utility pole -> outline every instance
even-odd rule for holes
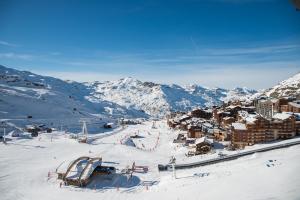
[[[53,132],[51,130],[51,143],[53,139]]]
[[[3,143],[6,144],[6,126],[7,124],[3,121],[1,121],[0,127],[3,127]]]
[[[6,143],[6,138],[5,140],[6,134],[6,130],[4,126],[3,130],[4,128],[4,132],[3,141],[5,145]]]
[[[172,163],[173,172],[173,176],[175,180],[176,178],[176,174],[175,163]]]
[[[173,176],[175,180],[176,178],[176,169],[175,168],[176,160],[175,156],[172,156],[170,162],[171,165],[172,163]]]
[[[86,122],[87,121],[83,121],[82,133],[87,137],[88,135],[87,127]]]
[[[82,135],[86,137],[83,139],[87,144],[88,135],[88,132],[86,122],[85,120],[80,121],[83,123],[82,126]],[[79,140],[79,137],[78,138]]]

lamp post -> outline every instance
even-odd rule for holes
[[[170,162],[171,166],[172,164],[173,176],[175,180],[176,178],[176,169],[175,168],[176,160],[175,156],[172,156]]]

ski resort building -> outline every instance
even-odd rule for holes
[[[206,110],[200,109],[193,109],[195,110],[191,111],[191,116],[193,117],[207,119],[211,119],[213,114],[211,109],[204,109]]]
[[[249,133],[248,133],[246,125],[242,123],[232,123],[232,129],[231,142],[233,146],[238,148],[243,147],[249,144]]]
[[[242,105],[237,103],[233,104],[227,103],[220,107],[213,107],[212,114],[208,114],[205,110],[196,109],[187,114],[177,114],[173,119],[168,119],[168,123],[170,127],[186,131],[186,139],[193,138],[195,139],[204,137],[213,138],[219,141],[231,141],[231,145],[236,148],[242,148],[248,145],[251,145],[268,142],[279,139],[286,139],[294,137],[297,133],[300,134],[300,117],[295,112],[300,112],[300,101],[291,101],[294,99],[287,97],[278,99],[261,97],[261,98],[253,101],[253,104]],[[286,110],[290,112],[280,112],[283,110]]]
[[[204,137],[196,139],[195,143],[196,147],[196,154],[203,154],[208,153],[211,149],[213,144],[213,140],[211,139],[206,138],[208,137]]]
[[[296,120],[295,124],[296,134],[299,135],[300,135],[300,114],[298,113],[298,114],[294,116],[296,116]]]
[[[89,184],[91,180],[91,178],[97,175],[110,174],[115,173],[116,169],[113,167],[102,166],[102,158],[100,157],[95,157],[83,156],[76,159],[71,162],[61,166],[57,169],[58,178],[64,181],[65,184],[83,187]]]
[[[288,111],[291,112],[296,113],[300,113],[300,100],[296,100],[298,101],[290,102],[288,104]]]
[[[193,125],[189,125],[188,128],[188,137],[191,138],[199,138],[204,136],[204,132],[202,131],[202,127],[200,126]]]
[[[261,97],[261,99],[254,100],[254,104],[256,109],[256,112],[266,118],[271,119],[273,115],[277,114],[275,113],[286,112],[300,112],[297,108],[297,101],[293,102],[294,98],[290,97],[284,97],[277,99],[273,98]],[[299,104],[298,107],[300,109]]]
[[[270,130],[272,133],[274,137],[274,139],[288,139],[296,136],[296,118],[294,115],[286,113],[276,113],[278,114],[274,115],[270,124]]]
[[[267,119],[259,115],[245,115],[240,118],[242,118],[239,123],[232,123],[231,136],[231,142],[233,147],[239,148],[243,148],[244,146],[267,142],[279,139],[286,139],[291,138],[295,136],[297,131],[296,123],[296,119],[293,114],[285,113],[277,113],[271,119]]]
[[[256,112],[264,117],[268,119],[271,119],[274,114],[279,112],[280,111],[279,107],[279,103],[278,99],[267,99],[263,98],[255,101]]]

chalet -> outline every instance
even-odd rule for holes
[[[290,102],[288,104],[288,111],[291,112],[296,113],[300,113],[300,100],[296,100],[298,101]]]
[[[202,137],[195,140],[196,151],[196,155],[201,154],[205,154],[211,151],[211,149],[213,145],[213,140],[211,139],[207,139],[206,137]]]
[[[246,125],[243,123],[232,123],[232,131],[231,142],[233,147],[238,148],[243,148],[248,145],[249,141],[249,136]]]
[[[239,105],[231,105],[225,108],[225,111],[230,112],[230,116],[235,117],[237,116],[238,112],[238,111],[242,110],[242,107]]]
[[[243,147],[247,145],[252,145],[254,144],[267,142],[279,139],[286,139],[291,138],[295,136],[300,125],[296,122],[296,116],[290,113],[277,113],[269,120],[259,115],[247,114],[249,115],[241,115],[238,123],[232,123],[232,129],[231,133],[232,133],[231,141],[233,146],[239,148]]]
[[[278,113],[273,116],[270,126],[270,132],[272,132],[274,136],[274,139],[286,139],[294,137],[296,134],[296,128],[295,126],[296,118],[295,116],[288,113]]]
[[[214,131],[214,125],[207,121],[203,123],[202,124],[202,131],[208,136],[213,135]]]
[[[249,113],[253,113],[251,114],[255,113],[256,109],[256,107],[254,106],[242,106],[241,109],[243,111],[245,111]]]
[[[223,127],[227,127],[231,126],[232,123],[236,121],[237,120],[233,117],[224,117],[221,122],[221,126]]]
[[[180,130],[188,130],[189,121],[188,123],[188,121],[184,121],[180,123],[179,126]]]
[[[191,118],[192,117],[184,113],[179,113],[179,112],[177,113],[172,113],[172,114],[168,116],[167,121],[168,126],[172,128],[180,127],[178,128],[180,128],[182,122],[183,122]]]
[[[191,116],[187,115],[183,115],[178,118],[176,120],[180,123],[187,120],[193,118]]]
[[[189,125],[188,128],[188,137],[191,138],[199,138],[204,136],[205,134],[202,130],[202,126],[194,125]]]
[[[214,114],[213,117],[215,121],[219,124],[221,124],[222,119],[225,117],[231,117],[231,113],[229,112],[223,111],[225,110],[221,110],[217,111],[219,110],[214,110]]]
[[[229,132],[225,129],[219,128],[214,128],[214,131],[213,136],[216,141],[224,141],[229,139],[230,141],[230,134],[227,133]]]
[[[236,148],[242,148],[247,145],[252,145],[257,143],[261,143],[273,140],[274,138],[272,134],[271,134],[269,130],[270,126],[269,120],[266,119],[258,115],[249,114],[247,115],[243,115],[241,120],[238,120],[241,122],[236,123],[232,123],[231,138],[232,146]]]
[[[280,112],[286,112],[290,111],[288,109],[288,103],[293,101],[294,99],[290,97],[283,97],[279,99],[279,108]]]
[[[281,112],[289,112],[289,105],[288,104],[286,105],[281,105],[280,108]]]
[[[263,117],[258,115],[248,115],[245,119],[245,121],[249,136],[248,141],[248,145],[252,145],[254,144],[268,142],[274,140],[274,136],[273,135],[270,131],[270,121]]]
[[[193,117],[207,119],[211,119],[213,115],[212,110],[210,109],[202,110],[204,109],[196,109],[192,111],[191,112],[191,116]]]

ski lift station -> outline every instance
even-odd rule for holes
[[[65,184],[70,185],[78,186],[80,187],[84,187],[89,184],[92,178],[97,175],[105,175],[114,174],[116,171],[115,167],[109,166],[102,166],[102,158],[100,157],[95,157],[83,156],[74,160],[69,163],[63,162],[57,169],[58,179],[59,179],[63,180]]]

